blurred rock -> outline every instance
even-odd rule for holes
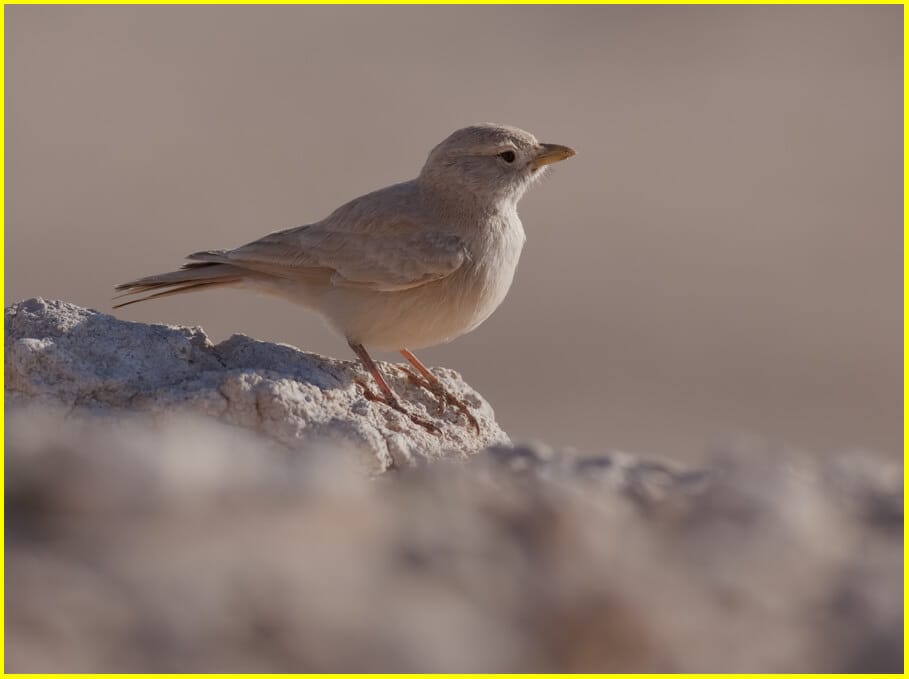
[[[295,449],[325,441],[363,451],[368,465],[376,472],[426,459],[473,454],[491,443],[508,443],[508,436],[497,426],[492,408],[451,369],[433,369],[450,391],[468,402],[480,425],[480,434],[453,408],[439,414],[436,399],[427,391],[410,383],[393,364],[380,364],[393,389],[413,410],[440,430],[437,436],[393,409],[365,398],[357,380],[375,389],[368,374],[355,362],[337,360],[307,353],[290,346],[266,343],[239,334],[214,346],[201,329],[127,322],[64,302],[32,298],[5,309],[7,406],[42,404],[65,409],[68,415],[114,414],[126,410],[159,415],[197,413],[260,432]]]
[[[532,446],[497,446],[461,461],[442,460],[369,478],[355,459],[328,445],[300,454],[262,436],[202,419],[153,424],[144,418],[69,420],[17,410],[8,420],[6,511],[6,671],[22,672],[899,672],[902,664],[902,470],[872,455],[856,453],[826,460],[753,447],[725,450],[705,470],[686,469],[667,461],[615,452],[587,456]]]

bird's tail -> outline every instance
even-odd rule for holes
[[[139,302],[171,295],[196,291],[238,283],[249,273],[233,265],[215,262],[193,262],[185,265],[178,271],[154,275],[118,285],[114,289],[122,293],[113,299],[117,299],[131,295],[151,294],[117,304],[113,308],[120,308]]]

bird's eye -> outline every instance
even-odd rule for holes
[[[516,156],[514,152],[509,150],[498,154],[500,158],[502,158],[505,162],[510,163],[514,162]]]

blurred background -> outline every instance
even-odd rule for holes
[[[862,446],[895,455],[901,450],[902,242],[902,7],[30,7],[6,7],[6,303],[33,296],[59,298],[110,313],[113,284],[177,267],[187,252],[242,244],[267,232],[318,220],[347,199],[417,174],[430,148],[454,129],[480,120],[509,123],[580,152],[527,194],[520,207],[528,241],[511,293],[496,314],[470,335],[420,354],[425,362],[454,368],[489,399],[511,437],[594,451],[612,447],[691,458],[730,436],[749,433],[822,453]],[[229,291],[180,296],[118,311],[127,320],[203,326],[215,342],[238,332],[344,358],[350,350],[311,313],[280,300]]]

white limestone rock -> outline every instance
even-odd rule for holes
[[[388,406],[367,399],[357,381],[371,386],[370,376],[355,362],[326,358],[285,345],[263,342],[238,334],[214,346],[201,328],[133,323],[65,302],[33,298],[12,305],[5,310],[6,372],[5,388],[8,408],[36,404],[65,409],[68,414],[89,415],[140,412],[160,416],[200,414],[259,432],[294,449],[326,442],[362,451],[371,469],[378,472],[428,459],[460,458],[509,439],[496,423],[492,407],[453,370],[433,369],[449,390],[466,401],[480,424],[479,435],[455,408],[439,413],[436,398],[424,389],[410,383],[394,364],[379,364],[395,392],[418,414],[439,429],[436,435]]]

